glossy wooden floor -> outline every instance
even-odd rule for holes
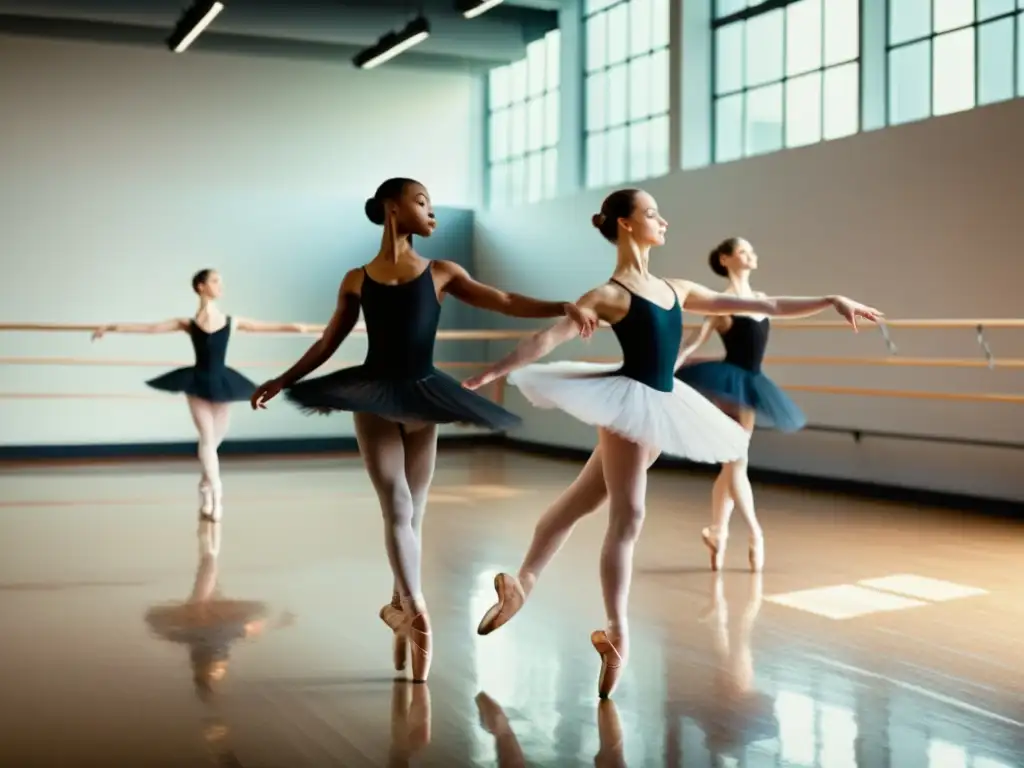
[[[1021,600],[1024,525],[774,488],[757,489],[768,538],[768,568],[761,580],[745,572],[743,524],[735,520],[730,570],[714,579],[699,539],[709,498],[709,478],[668,471],[654,473],[632,595],[633,658],[613,703],[597,706],[598,659],[587,638],[603,622],[596,567],[605,514],[583,522],[519,618],[490,637],[478,638],[474,627],[492,600],[492,574],[517,566],[539,511],[572,479],[579,465],[495,451],[441,454],[425,535],[425,583],[435,629],[436,658],[429,686],[393,682],[389,633],[376,616],[391,589],[375,501],[357,458],[226,462],[227,515],[220,527],[198,526],[193,463],[0,470],[0,701],[3,713],[2,766],[514,766],[820,766],[830,768],[999,768],[1021,765],[1024,752],[1024,607]]]

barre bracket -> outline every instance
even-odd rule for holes
[[[887,325],[883,320],[877,324],[887,348],[889,355],[894,356],[898,353],[897,347],[891,338]]]
[[[996,367],[994,355],[984,335],[984,326],[981,324],[976,325],[977,341],[985,356],[988,367],[991,370]]]

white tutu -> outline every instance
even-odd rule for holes
[[[625,376],[612,375],[621,365],[566,361],[530,365],[513,372],[508,379],[537,408],[561,410],[585,423],[605,428],[638,443],[658,448],[665,453],[703,463],[715,463],[735,461],[748,455],[749,435],[740,426],[692,388],[675,379],[673,392],[661,392]]]

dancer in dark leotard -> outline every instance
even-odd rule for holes
[[[430,624],[421,588],[421,527],[436,454],[437,424],[462,423],[502,430],[519,422],[516,417],[433,367],[433,351],[442,298],[446,293],[473,306],[519,317],[569,317],[568,326],[588,337],[596,324],[571,303],[542,301],[503,292],[474,281],[463,268],[449,261],[427,261],[412,249],[412,235],[430,236],[436,224],[425,186],[409,179],[391,179],[383,184],[365,206],[369,219],[385,228],[380,252],[371,262],[346,274],[340,288],[337,308],[322,337],[295,366],[280,377],[261,386],[251,399],[255,409],[286,388],[290,399],[308,411],[352,411],[361,455],[377,492],[385,520],[385,543],[394,577],[393,600],[380,611],[381,619],[395,632],[395,669],[404,669],[410,642],[414,680],[427,680],[431,653]],[[361,307],[364,313],[369,346],[364,364],[306,381],[301,380],[329,359],[354,326]]]
[[[205,269],[193,275],[192,286],[200,301],[196,315],[190,319],[179,318],[151,324],[110,324],[96,328],[92,337],[96,341],[109,332],[151,334],[177,332],[189,333],[195,356],[195,364],[169,372],[146,382],[150,387],[166,392],[181,393],[186,396],[194,423],[199,434],[198,455],[203,470],[199,486],[201,518],[219,522],[223,511],[223,492],[219,469],[218,449],[227,434],[229,423],[229,407],[232,402],[248,401],[257,386],[246,377],[226,365],[227,348],[232,331],[256,333],[306,333],[318,327],[294,323],[270,323],[223,315],[215,303],[222,293],[222,279],[214,269]]]
[[[518,575],[498,574],[494,582],[499,601],[484,615],[477,632],[486,635],[504,624],[520,610],[546,564],[567,539],[576,522],[609,498],[609,521],[601,557],[601,580],[607,618],[607,628],[593,633],[590,640],[602,659],[598,694],[610,695],[628,655],[627,607],[634,547],[644,518],[647,470],[662,451],[701,462],[735,461],[746,455],[748,434],[696,391],[673,379],[674,366],[682,334],[682,308],[705,314],[759,313],[788,316],[832,306],[852,323],[856,317],[878,318],[877,311],[841,297],[795,298],[746,298],[717,293],[689,281],[656,279],[647,269],[650,249],[663,244],[667,224],[658,212],[656,201],[643,190],[625,189],[608,196],[592,223],[617,249],[617,267],[610,281],[584,295],[577,304],[613,326],[623,352],[622,366],[572,362],[529,365],[574,335],[568,323],[562,322],[523,341],[516,350],[486,372],[465,382],[472,389],[514,371],[509,379],[536,407],[561,409],[580,420],[598,427],[598,446],[573,484],[542,517]]]
[[[786,432],[797,431],[805,425],[806,419],[799,408],[761,369],[770,331],[770,319],[766,316],[736,314],[709,318],[683,345],[677,359],[677,378],[709,398],[748,432],[752,433],[756,420],[763,426]],[[738,508],[750,527],[748,559],[752,571],[759,572],[764,568],[764,541],[762,529],[756,516],[752,490],[747,474],[747,457],[724,464],[712,490],[712,524],[702,530],[702,538],[710,553],[711,568],[717,571],[722,567],[727,543],[729,523],[734,508]],[[730,286],[726,293],[741,297],[764,297],[750,287],[750,272],[758,267],[757,254],[748,242],[739,238],[730,238],[718,245],[710,254],[709,261],[712,271],[729,281]],[[726,353],[725,359],[684,365],[685,361],[704,344],[714,330],[720,334]],[[818,312],[809,311],[795,316],[810,316]]]

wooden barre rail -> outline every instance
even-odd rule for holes
[[[1024,319],[1006,318],[983,318],[979,319],[918,319],[886,320],[884,326],[890,329],[898,328],[909,329],[965,329],[976,330],[981,327],[987,330],[1024,328]],[[521,338],[535,332],[532,330],[440,330],[437,335],[438,340],[508,340]],[[23,323],[9,322],[0,324],[0,332],[93,332],[100,324],[39,323],[27,322]],[[780,319],[774,321],[778,329],[798,330],[849,329],[844,321],[800,321]],[[265,335],[298,336],[319,336],[319,329],[304,334],[290,333],[260,334]],[[357,326],[351,333],[365,334],[365,327]],[[865,331],[873,329],[870,323],[861,326]],[[318,324],[311,324],[316,328],[323,328]],[[697,324],[686,324],[692,328]]]
[[[767,356],[764,362],[768,365],[878,366],[891,367],[1005,368],[1010,369],[1024,369],[1024,358],[993,359],[991,364],[985,360],[969,358],[857,357]],[[139,360],[118,358],[54,357],[39,357],[18,356],[14,357],[0,357],[0,365],[33,366],[157,367],[186,367],[195,364],[192,360],[165,361],[159,360]],[[231,363],[235,368],[287,368],[295,361],[244,361]],[[438,368],[459,369],[485,368],[490,362],[437,362]],[[360,364],[362,361],[339,361],[322,367],[317,370],[333,370]],[[620,362],[622,357],[586,357],[580,361],[609,364]],[[696,362],[720,360],[720,357],[693,357],[690,362]]]
[[[806,385],[790,385],[782,388],[790,391],[836,395],[965,402],[1024,404],[1024,395],[1004,393],[951,393],[850,387]],[[181,395],[172,393],[39,393],[0,392],[0,400],[53,399],[108,399],[159,400],[170,401]],[[504,389],[504,380],[488,385],[496,388],[500,399]]]

